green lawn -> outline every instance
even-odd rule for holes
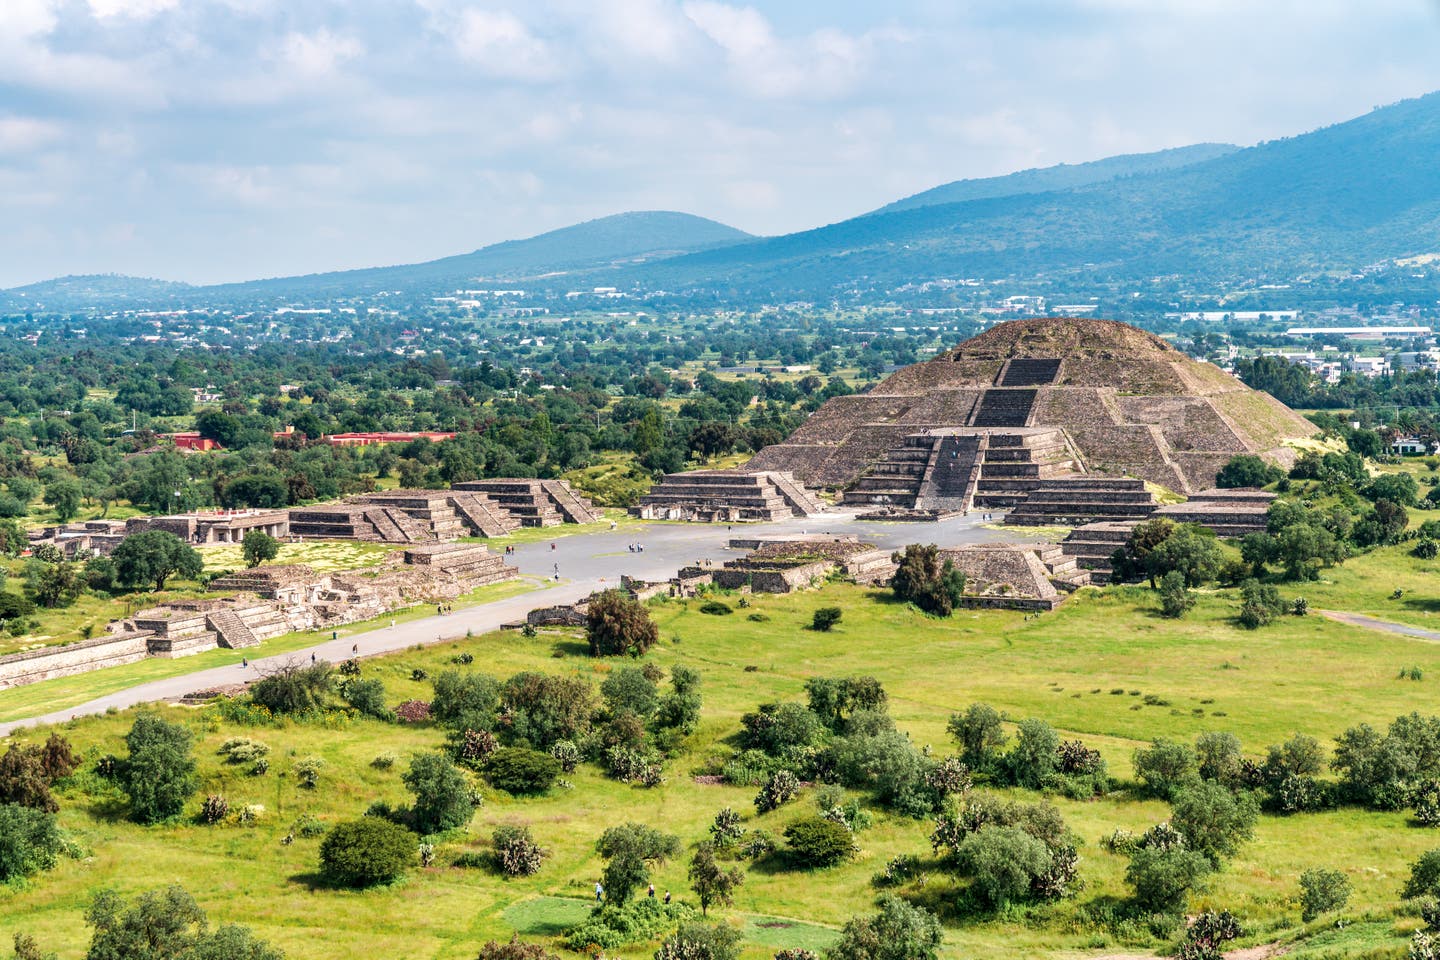
[[[951,712],[982,699],[1018,718],[1038,715],[1103,751],[1115,775],[1128,777],[1132,749],[1155,735],[1189,739],[1202,730],[1233,730],[1253,757],[1298,729],[1327,741],[1354,722],[1386,723],[1398,713],[1432,708],[1431,683],[1396,680],[1399,666],[1419,665],[1428,678],[1440,678],[1440,646],[1338,625],[1312,615],[1251,633],[1233,626],[1234,594],[1207,592],[1185,622],[1161,620],[1146,589],[1084,590],[1057,612],[1027,621],[1021,613],[963,611],[949,621],[933,620],[863,588],[835,585],[797,596],[754,598],[752,609],[721,617],[700,614],[694,601],[655,605],[662,644],[647,657],[662,668],[682,661],[703,670],[705,707],[701,726],[658,790],[624,787],[587,764],[548,796],[520,801],[489,791],[468,832],[443,839],[436,864],[389,888],[343,893],[314,885],[318,840],[279,843],[302,811],[330,822],[358,815],[375,799],[402,803],[404,757],[442,744],[440,730],[356,721],[332,730],[310,725],[241,729],[221,723],[210,709],[168,708],[197,732],[204,792],[224,792],[233,804],[263,803],[266,813],[254,827],[177,824],[145,829],[124,820],[122,803],[89,777],[64,792],[61,817],[89,852],[20,888],[0,891],[0,928],[28,930],[65,957],[79,956],[85,939],[81,916],[89,892],[106,885],[130,892],[176,880],[188,886],[216,922],[239,921],[306,960],[366,955],[468,960],[485,939],[506,939],[516,930],[544,942],[582,913],[600,868],[592,846],[603,829],[627,818],[648,822],[696,843],[722,805],[777,834],[811,799],[757,817],[750,789],[696,782],[692,775],[727,753],[741,714],[763,701],[799,697],[810,675],[869,672],[885,682],[896,721],[918,743],[946,752],[945,721]],[[1406,816],[1347,809],[1289,818],[1264,817],[1253,840],[1190,906],[1233,909],[1251,932],[1245,943],[1300,939],[1300,957],[1394,955],[1418,920],[1395,918],[1397,891],[1410,862],[1440,838],[1408,824]],[[1106,852],[1097,841],[1118,827],[1140,830],[1166,817],[1168,807],[1121,793],[1093,802],[1054,800],[1081,841],[1083,889],[1074,901],[947,927],[946,958],[1064,957],[1152,951],[1164,946],[1139,929],[1123,937],[1086,919],[1088,911],[1124,895],[1124,859]],[[726,919],[743,925],[747,960],[761,960],[783,946],[822,947],[848,917],[874,908],[870,877],[900,852],[928,856],[928,824],[876,812],[855,862],[813,873],[753,868]],[[613,664],[590,660],[571,636],[551,631],[530,639],[508,632],[367,660],[365,673],[384,681],[390,701],[430,696],[429,684],[410,679],[416,667],[436,675],[462,650],[474,654],[474,668],[503,676],[528,668],[602,679]],[[490,831],[500,823],[527,823],[552,856],[537,876],[511,881],[452,863],[461,852],[482,850]],[[1364,921],[1342,931],[1299,923],[1297,874],[1312,865],[1344,869],[1356,889],[1347,915]],[[121,751],[130,713],[67,723],[65,732],[91,757]],[[270,774],[255,779],[220,764],[214,749],[234,734],[257,737],[272,745]],[[312,754],[326,761],[320,790],[299,790],[287,774],[296,760]],[[656,872],[656,887],[690,899],[684,854]],[[830,635],[803,629],[820,605],[841,605],[845,617]],[[952,880],[934,868],[921,899],[944,909]],[[374,769],[369,760],[387,750],[403,758],[391,771]],[[1392,561],[1375,555],[1351,561],[1358,576]],[[653,953],[654,944],[621,951],[635,960]]]

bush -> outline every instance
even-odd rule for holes
[[[1440,849],[1433,849],[1423,854],[1411,867],[1411,874],[1401,892],[1402,897],[1409,899],[1428,896],[1433,897],[1440,896]]]
[[[726,924],[712,925],[694,922],[687,922],[680,925],[676,932],[667,937],[655,954],[655,960],[735,960],[739,955],[740,931]]]
[[[411,813],[416,830],[423,835],[462,827],[469,823],[475,809],[469,783],[448,757],[439,753],[427,753],[416,756],[402,779],[415,798]]]
[[[1258,456],[1243,453],[1234,457],[1221,468],[1216,477],[1216,487],[1223,488],[1263,487],[1280,480],[1285,476],[1284,471],[1278,467],[1267,463]]]
[[[910,544],[901,552],[893,554],[892,559],[898,566],[891,582],[893,593],[900,601],[913,603],[923,611],[940,616],[949,616],[962,599],[966,580],[964,574],[954,567],[953,561],[940,562],[938,546]]]
[[[58,781],[69,776],[79,767],[79,761],[67,739],[52,732],[43,746],[12,744],[0,759],[0,803],[12,803],[54,813],[58,806],[49,789]]]
[[[549,790],[561,773],[561,762],[548,754],[524,748],[502,748],[495,751],[485,763],[484,774],[487,780],[493,787],[515,795],[530,795],[543,793]]]
[[[518,940],[518,934],[512,934],[511,940],[507,942],[487,941],[481,948],[476,960],[560,960],[559,956],[547,950],[541,945]]]
[[[250,687],[250,696],[253,701],[276,714],[299,714],[321,709],[332,686],[331,668],[328,663],[305,663],[292,659],[272,670]]]
[[[1428,537],[1422,537],[1413,549],[1412,554],[1418,558],[1428,560],[1434,560],[1440,553],[1440,546],[1437,546],[1436,541]]]
[[[1034,884],[1052,868],[1052,855],[1045,844],[1017,826],[986,825],[964,837],[956,852],[956,861],[962,872],[974,879],[973,892],[982,903],[992,908],[1029,898]]]
[[[486,674],[445,670],[433,680],[434,694],[431,704],[431,715],[437,721],[453,729],[494,730],[500,705],[500,683]]]
[[[548,854],[534,839],[528,827],[500,826],[492,834],[492,844],[500,871],[508,877],[529,876],[538,872]]]
[[[552,745],[550,749],[550,754],[560,765],[562,772],[569,774],[575,770],[582,758],[579,749],[573,742],[566,740],[561,740]]]
[[[47,811],[11,803],[0,803],[0,885],[26,877],[53,866],[64,845],[54,814]]]
[[[1162,616],[1173,619],[1181,618],[1195,605],[1195,600],[1188,591],[1184,576],[1179,570],[1172,570],[1160,578],[1159,587]]]
[[[943,941],[943,932],[938,919],[922,907],[915,906],[898,897],[887,895],[880,897],[878,914],[866,917],[853,917],[845,923],[839,939],[826,954],[827,960],[936,960],[939,948]]]
[[[322,874],[331,882],[346,886],[363,887],[394,881],[415,863],[418,839],[409,830],[380,817],[365,817],[360,820],[338,823],[323,840],[320,849],[320,863]]]
[[[733,613],[733,609],[727,604],[718,600],[708,600],[700,605],[698,609],[700,613],[711,615],[720,616],[728,615]]]
[[[758,793],[754,801],[758,813],[765,813],[775,809],[793,799],[798,795],[800,787],[798,778],[790,770],[779,770],[772,775]]]
[[[807,816],[792,822],[785,828],[784,835],[787,842],[787,853],[793,862],[804,869],[828,867],[854,856],[856,849],[852,833],[845,825],[817,816]]]
[[[228,816],[230,808],[228,800],[222,795],[207,795],[202,803],[201,818],[206,824],[215,824],[221,822]]]
[[[1146,911],[1171,914],[1180,912],[1190,891],[1210,872],[1211,864],[1204,855],[1178,846],[1166,848],[1145,846],[1134,851],[1126,871],[1126,882],[1134,889],[1136,903]]]
[[[237,737],[230,738],[223,742],[218,751],[230,764],[241,764],[252,763],[267,756],[271,748],[265,743],[248,738]]]
[[[587,637],[592,656],[611,656],[623,654],[641,655],[658,641],[658,631],[645,606],[617,590],[608,590],[591,600],[587,614]]]
[[[368,680],[352,678],[344,681],[341,685],[341,696],[352,708],[365,715],[385,721],[393,721],[394,715],[385,705],[385,690],[383,682],[377,678]]]
[[[814,612],[811,626],[814,631],[827,632],[842,619],[842,610],[838,607],[821,607]]]
[[[1215,912],[1211,910],[1198,915],[1190,925],[1176,955],[1176,960],[1224,960],[1222,945],[1242,935],[1242,930],[1237,920],[1227,911]]]
[[[634,891],[648,882],[650,864],[664,861],[678,853],[680,848],[679,838],[656,830],[646,825],[631,822],[607,829],[597,841],[596,850],[607,862],[603,875],[603,884],[611,903],[623,903],[629,899]]]
[[[657,940],[676,928],[677,922],[693,918],[693,908],[677,903],[666,905],[653,898],[641,898],[627,903],[608,902],[593,912],[587,920],[565,932],[563,943],[567,949],[593,956],[594,947],[604,951],[616,951],[631,944]]]
[[[1133,755],[1133,769],[1145,792],[1152,796],[1167,800],[1180,788],[1194,782],[1199,777],[1196,756],[1188,746],[1163,739],[1155,739],[1150,747],[1136,750]]]
[[[1300,876],[1302,920],[1307,923],[1322,914],[1342,909],[1347,902],[1351,892],[1351,884],[1342,871],[1319,868],[1313,868],[1303,872]]]
[[[1269,624],[1284,613],[1286,606],[1275,587],[1261,584],[1256,580],[1252,579],[1244,582],[1241,588],[1241,606],[1238,617],[1240,624],[1249,629],[1255,629]]]
[[[1241,842],[1252,837],[1255,822],[1258,816],[1258,805],[1250,794],[1233,794],[1218,784],[1204,782],[1182,788],[1173,795],[1171,824],[1185,839],[1187,849],[1204,854],[1216,868],[1223,858],[1233,856],[1238,850]]]
[[[125,738],[130,754],[116,765],[116,781],[129,798],[132,816],[141,823],[152,824],[178,816],[196,788],[195,762],[191,755],[191,733],[184,726],[170,723],[151,713],[141,713]]]
[[[303,758],[295,763],[294,769],[297,786],[307,789],[315,789],[319,785],[320,773],[324,766],[324,762],[322,758],[312,756]]]
[[[402,723],[420,723],[429,721],[431,715],[430,704],[424,700],[412,699],[398,704],[394,712],[397,720]]]

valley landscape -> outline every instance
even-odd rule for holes
[[[444,960],[1002,960],[1434,958],[1440,948],[1440,337],[1440,92],[1410,44],[1437,26],[1428,9],[1386,51],[1397,67],[1363,89],[1407,91],[1366,112],[1337,94],[1321,125],[1292,102],[1259,140],[1237,117],[1281,96],[1281,41],[1229,87],[1185,92],[1191,114],[1147,104],[1142,87],[1183,83],[1150,61],[1052,60],[1042,148],[1011,149],[1020,121],[938,106],[918,51],[973,42],[934,9],[794,11],[703,2],[501,11],[462,1],[367,12],[87,0],[0,13],[0,29],[25,41],[0,69],[0,209],[12,214],[0,292],[0,954],[23,960],[325,960],[359,954]],[[1187,30],[1233,32],[1227,13],[1129,12],[1075,7],[965,20],[975,37],[1066,37],[1086,23],[1157,56]],[[1337,75],[1396,12],[1324,21]],[[1054,118],[1113,70],[1131,92],[1097,104],[1083,136]],[[885,161],[829,141],[895,110]],[[652,141],[648,121],[704,118],[706,135]],[[944,78],[980,84],[985,63],[944,50]],[[123,137],[109,122],[104,79],[129,99]],[[104,128],[98,154],[75,132],[89,115]],[[917,159],[945,149],[945,183]],[[106,189],[66,195],[83,170]],[[228,52],[247,37],[259,74]],[[979,148],[1017,158],[998,176]]]

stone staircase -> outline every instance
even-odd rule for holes
[[[822,513],[827,508],[827,504],[797,481],[792,474],[781,472],[770,472],[769,476],[777,491],[785,499],[797,516],[801,515],[808,516]]]
[[[207,626],[216,634],[218,646],[234,649],[241,649],[259,646],[260,641],[236,612],[228,609],[220,609],[207,612],[206,617]]]
[[[458,491],[451,494],[448,499],[451,506],[477,536],[496,537],[503,536],[520,528],[520,521],[504,510],[485,494]]]
[[[1140,479],[1082,476],[1041,480],[1024,498],[1010,509],[1005,518],[1006,524],[1073,526],[1100,521],[1138,521],[1148,518],[1158,504]]]
[[[643,519],[663,519],[708,522],[767,522],[803,516],[812,511],[817,502],[815,498],[781,490],[781,484],[787,483],[800,488],[789,475],[766,471],[703,470],[666,475],[629,512]]]
[[[589,500],[578,495],[566,482],[557,480],[542,481],[542,488],[567,523],[583,524],[599,522],[604,518]]]
[[[1044,566],[1052,584],[1061,590],[1072,591],[1093,582],[1090,570],[1081,568],[1076,557],[1066,553],[1059,544],[1046,544],[1035,548],[1036,556]]]
[[[888,450],[880,460],[871,465],[855,484],[842,494],[843,505],[895,506],[907,509],[915,509],[925,478],[938,451],[937,438],[927,434],[917,434],[905,437],[901,445]]]
[[[1088,572],[1092,583],[1100,584],[1108,583],[1111,575],[1110,557],[1127,542],[1137,521],[1104,521],[1079,526],[1073,529],[1059,545],[1059,549],[1067,556],[1074,558],[1077,567]]]
[[[1039,392],[1035,389],[1015,388],[986,389],[971,418],[968,426],[980,428],[1001,427],[1027,427]]]
[[[1018,387],[1048,385],[1054,383],[1057,379],[1062,361],[1058,359],[1016,358],[1008,361],[1003,367],[995,383],[996,387]]]
[[[973,497],[974,507],[981,509],[1008,509],[1020,502],[1045,480],[1071,476],[1077,472],[1077,464],[1062,431],[1033,429],[1022,432],[992,432],[985,440]]]

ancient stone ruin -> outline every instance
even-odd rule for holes
[[[703,470],[667,475],[629,512],[644,519],[687,520],[709,522],[765,522],[817,514],[826,508],[824,502],[800,484],[789,473],[772,471]]]
[[[1037,319],[1002,323],[935,359],[899,370],[866,394],[831,399],[785,442],[764,448],[743,467],[745,471],[786,471],[808,486],[840,489],[847,505],[942,511],[991,508],[1008,511],[1014,523],[1049,523],[1141,519],[1156,507],[1143,481],[1186,495],[1212,487],[1218,469],[1236,454],[1251,453],[1288,466],[1295,455],[1283,442],[1313,434],[1313,426],[1266,394],[1251,390],[1213,365],[1192,360],[1157,337],[1119,322],[1084,319]]]

